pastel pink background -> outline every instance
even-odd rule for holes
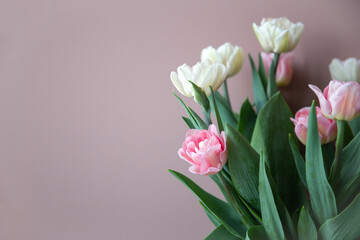
[[[189,175],[187,163],[179,159],[177,153],[187,129],[181,118],[185,113],[172,94],[173,87],[169,78],[170,72],[185,62],[192,65],[199,60],[201,49],[209,45],[218,46],[226,41],[242,46],[246,52],[255,56],[261,49],[253,33],[251,24],[267,17],[285,16],[305,24],[305,30],[295,52],[295,70],[293,82],[283,93],[294,110],[309,104],[315,96],[306,85],[311,82],[323,88],[330,79],[328,65],[333,57],[360,57],[359,1],[318,1],[188,0],[176,1],[154,0],[149,1],[41,0],[1,0],[0,8],[0,240],[61,240],[170,239],[175,240],[202,239],[213,229],[193,194],[167,172],[168,167]],[[237,110],[246,96],[252,99],[250,67],[247,59],[242,71],[229,82],[233,105]],[[190,176],[215,195],[219,193],[207,177]],[[196,107],[191,99],[185,99],[189,105]]]

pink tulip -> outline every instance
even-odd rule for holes
[[[348,82],[341,82],[336,80],[332,80],[323,92],[316,86],[310,84],[309,87],[314,91],[317,96],[319,100],[321,109],[324,115],[331,119],[352,121],[355,118],[360,115],[360,84],[352,81]]]
[[[221,135],[218,134],[218,130],[214,124],[211,124],[208,130],[199,130],[191,129],[186,133],[186,138],[178,152],[179,156],[183,159],[188,162],[192,165],[189,169],[189,171],[196,174],[205,175],[209,175],[218,173],[227,160],[226,141],[224,132],[221,132]]]
[[[293,72],[293,65],[292,67],[293,55],[290,53],[283,53],[285,54],[281,54],[279,60],[276,73],[276,80],[277,86],[282,87],[283,87],[287,86],[290,82],[292,78]],[[271,63],[274,57],[274,53],[270,53],[262,52],[261,55],[267,75],[269,75],[269,71]]]
[[[326,118],[321,111],[320,107],[316,107],[317,119],[319,134],[321,144],[325,144],[334,140],[336,137],[337,132],[337,128],[336,121]],[[310,107],[305,107],[301,109],[295,114],[295,119],[291,118],[291,120],[295,125],[295,132],[299,140],[306,146],[307,134],[308,118],[310,110]]]

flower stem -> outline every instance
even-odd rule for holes
[[[228,93],[227,79],[226,79],[223,84],[222,89],[223,87],[223,93],[226,100],[230,109],[232,110],[232,109],[230,101],[229,92]]]
[[[275,65],[274,74],[276,78],[276,74],[279,60],[280,56],[280,53],[274,53]]]
[[[210,106],[207,110],[204,106],[202,107],[205,120],[206,125],[208,126],[212,124],[211,117],[211,111]]]
[[[337,192],[338,184],[338,180],[340,172],[341,166],[342,156],[343,144],[344,134],[344,130],[345,122],[342,120],[337,120],[337,130],[338,128],[337,136],[336,145],[335,143],[336,148],[335,153],[335,157],[331,173],[330,177],[334,192]]]

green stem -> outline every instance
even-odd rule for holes
[[[338,184],[338,180],[340,172],[341,166],[342,156],[343,144],[344,134],[344,130],[345,122],[342,120],[337,120],[337,138],[335,146],[336,146],[334,164],[333,162],[333,167],[331,172],[331,176],[330,176],[333,188],[335,192],[337,192]]]
[[[232,109],[229,96],[228,88],[227,83],[227,79],[226,79],[223,84],[222,89],[223,87],[223,93],[226,100],[230,109],[232,110]]]
[[[220,180],[220,181],[224,187],[224,188],[228,195],[231,202],[238,213],[240,217],[243,222],[248,228],[252,226],[253,225],[249,219],[246,216],[239,208],[233,194],[234,191],[232,186],[230,186],[230,185],[223,175],[223,170],[217,174]]]
[[[276,74],[279,60],[280,56],[280,53],[274,53],[275,65],[274,73],[275,77],[274,75],[275,78],[273,79],[276,79]]]

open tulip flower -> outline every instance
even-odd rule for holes
[[[325,116],[331,119],[351,121],[355,118],[360,115],[360,84],[352,81],[348,82],[341,82],[336,80],[332,80],[329,85],[325,88],[323,92],[316,86],[310,84],[309,86],[314,92],[317,96],[320,103],[321,109]]]
[[[343,61],[340,60],[336,58],[334,58],[331,63],[330,62],[329,69],[333,80],[334,79],[335,79],[339,81],[355,81],[360,82],[360,61],[355,58],[349,58]]]
[[[290,53],[284,53],[286,54],[281,54],[278,63],[275,80],[278,87],[284,87],[288,85],[291,81],[293,73],[293,64],[292,66],[293,59],[293,55]],[[270,53],[262,52],[261,55],[264,65],[265,69],[267,72],[268,75],[271,63],[274,57],[274,53]]]
[[[266,52],[282,53],[292,51],[296,46],[304,29],[304,25],[300,22],[296,23],[292,23],[285,17],[279,18],[263,18],[259,27],[256,23],[253,23],[253,29],[261,45]]]
[[[243,64],[244,59],[244,55],[243,50],[242,48],[238,46],[234,46],[227,42],[222,45],[216,49],[211,46],[208,47],[202,50],[201,55],[201,59],[202,61],[207,60],[211,60],[209,61],[223,63],[229,70],[228,78],[229,77],[231,77],[237,74],[240,70]]]
[[[220,87],[225,80],[228,74],[228,71],[224,64],[215,62],[207,61],[202,61],[195,64],[192,68],[185,64],[177,68],[177,72],[171,72],[170,77],[172,82],[179,92],[185,96],[190,97],[194,97],[194,92],[193,87],[189,81],[191,81],[201,88],[207,94],[205,95],[210,95],[211,91],[210,86],[215,91]]]
[[[337,130],[337,128],[336,121],[326,118],[321,111],[320,107],[316,107],[316,112],[318,124],[319,136],[321,144],[325,144],[332,141],[336,138]],[[299,140],[305,145],[306,145],[307,138],[308,120],[310,109],[310,107],[305,107],[301,109],[295,114],[295,119],[291,117],[291,121],[294,123],[295,127],[295,132]]]
[[[179,149],[178,153],[181,158],[188,162],[192,165],[189,169],[189,171],[196,174],[205,175],[209,175],[218,173],[227,160],[226,141],[224,131],[219,135],[218,131],[215,125],[210,125],[208,130],[199,130],[191,129],[187,132],[185,140],[183,143],[182,148]]]

